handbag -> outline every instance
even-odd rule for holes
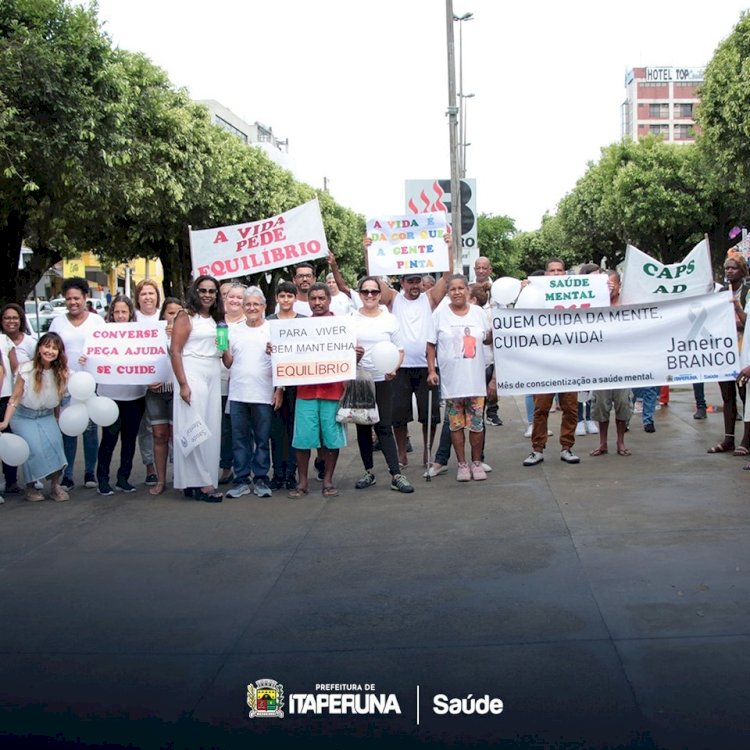
[[[345,390],[339,402],[339,406],[336,417],[338,423],[350,423],[362,425],[373,425],[379,422],[379,414],[375,396],[375,385],[370,373],[358,367],[356,378],[347,382]]]

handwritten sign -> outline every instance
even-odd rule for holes
[[[356,341],[353,323],[350,318],[341,316],[323,316],[303,319],[269,321],[271,328],[271,353],[273,386],[319,384],[354,379],[356,375]]]
[[[378,217],[367,220],[366,229],[367,235],[372,242],[367,252],[369,274],[377,276],[432,273],[446,271],[449,267],[449,249],[444,239],[446,228],[446,217],[444,213],[435,212],[403,216]]]
[[[190,231],[190,240],[193,276],[210,275],[220,280],[257,273],[300,262],[326,258],[329,253],[318,202],[313,200],[286,212],[261,221],[210,229]]]
[[[164,321],[151,322],[111,323],[91,331],[86,338],[82,355],[87,358],[84,369],[90,373],[98,383],[138,385],[171,380],[172,374],[167,345],[167,340]]]

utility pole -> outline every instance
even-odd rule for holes
[[[454,272],[458,273],[463,271],[462,251],[461,210],[458,147],[458,114],[459,110],[456,101],[456,86],[454,36],[454,17],[452,0],[446,0],[447,48],[448,76],[448,108],[446,113],[449,119],[450,163],[451,203],[452,248]]]

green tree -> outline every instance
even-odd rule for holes
[[[108,155],[119,150],[120,81],[113,66],[111,45],[99,27],[94,9],[58,0],[4,0],[0,5],[0,192],[0,254],[6,268],[17,268],[24,238],[35,252],[29,268],[0,276],[0,298],[22,300],[47,268],[85,243],[97,221],[102,198],[100,182],[110,168]]]
[[[511,240],[517,231],[513,219],[505,215],[479,214],[478,219],[477,235],[479,254],[488,257],[492,265],[494,277],[511,276],[519,277],[521,273],[520,257]]]

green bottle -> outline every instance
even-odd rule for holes
[[[229,347],[228,324],[224,321],[219,321],[216,326],[216,345],[218,350],[222,352],[226,351]]]

